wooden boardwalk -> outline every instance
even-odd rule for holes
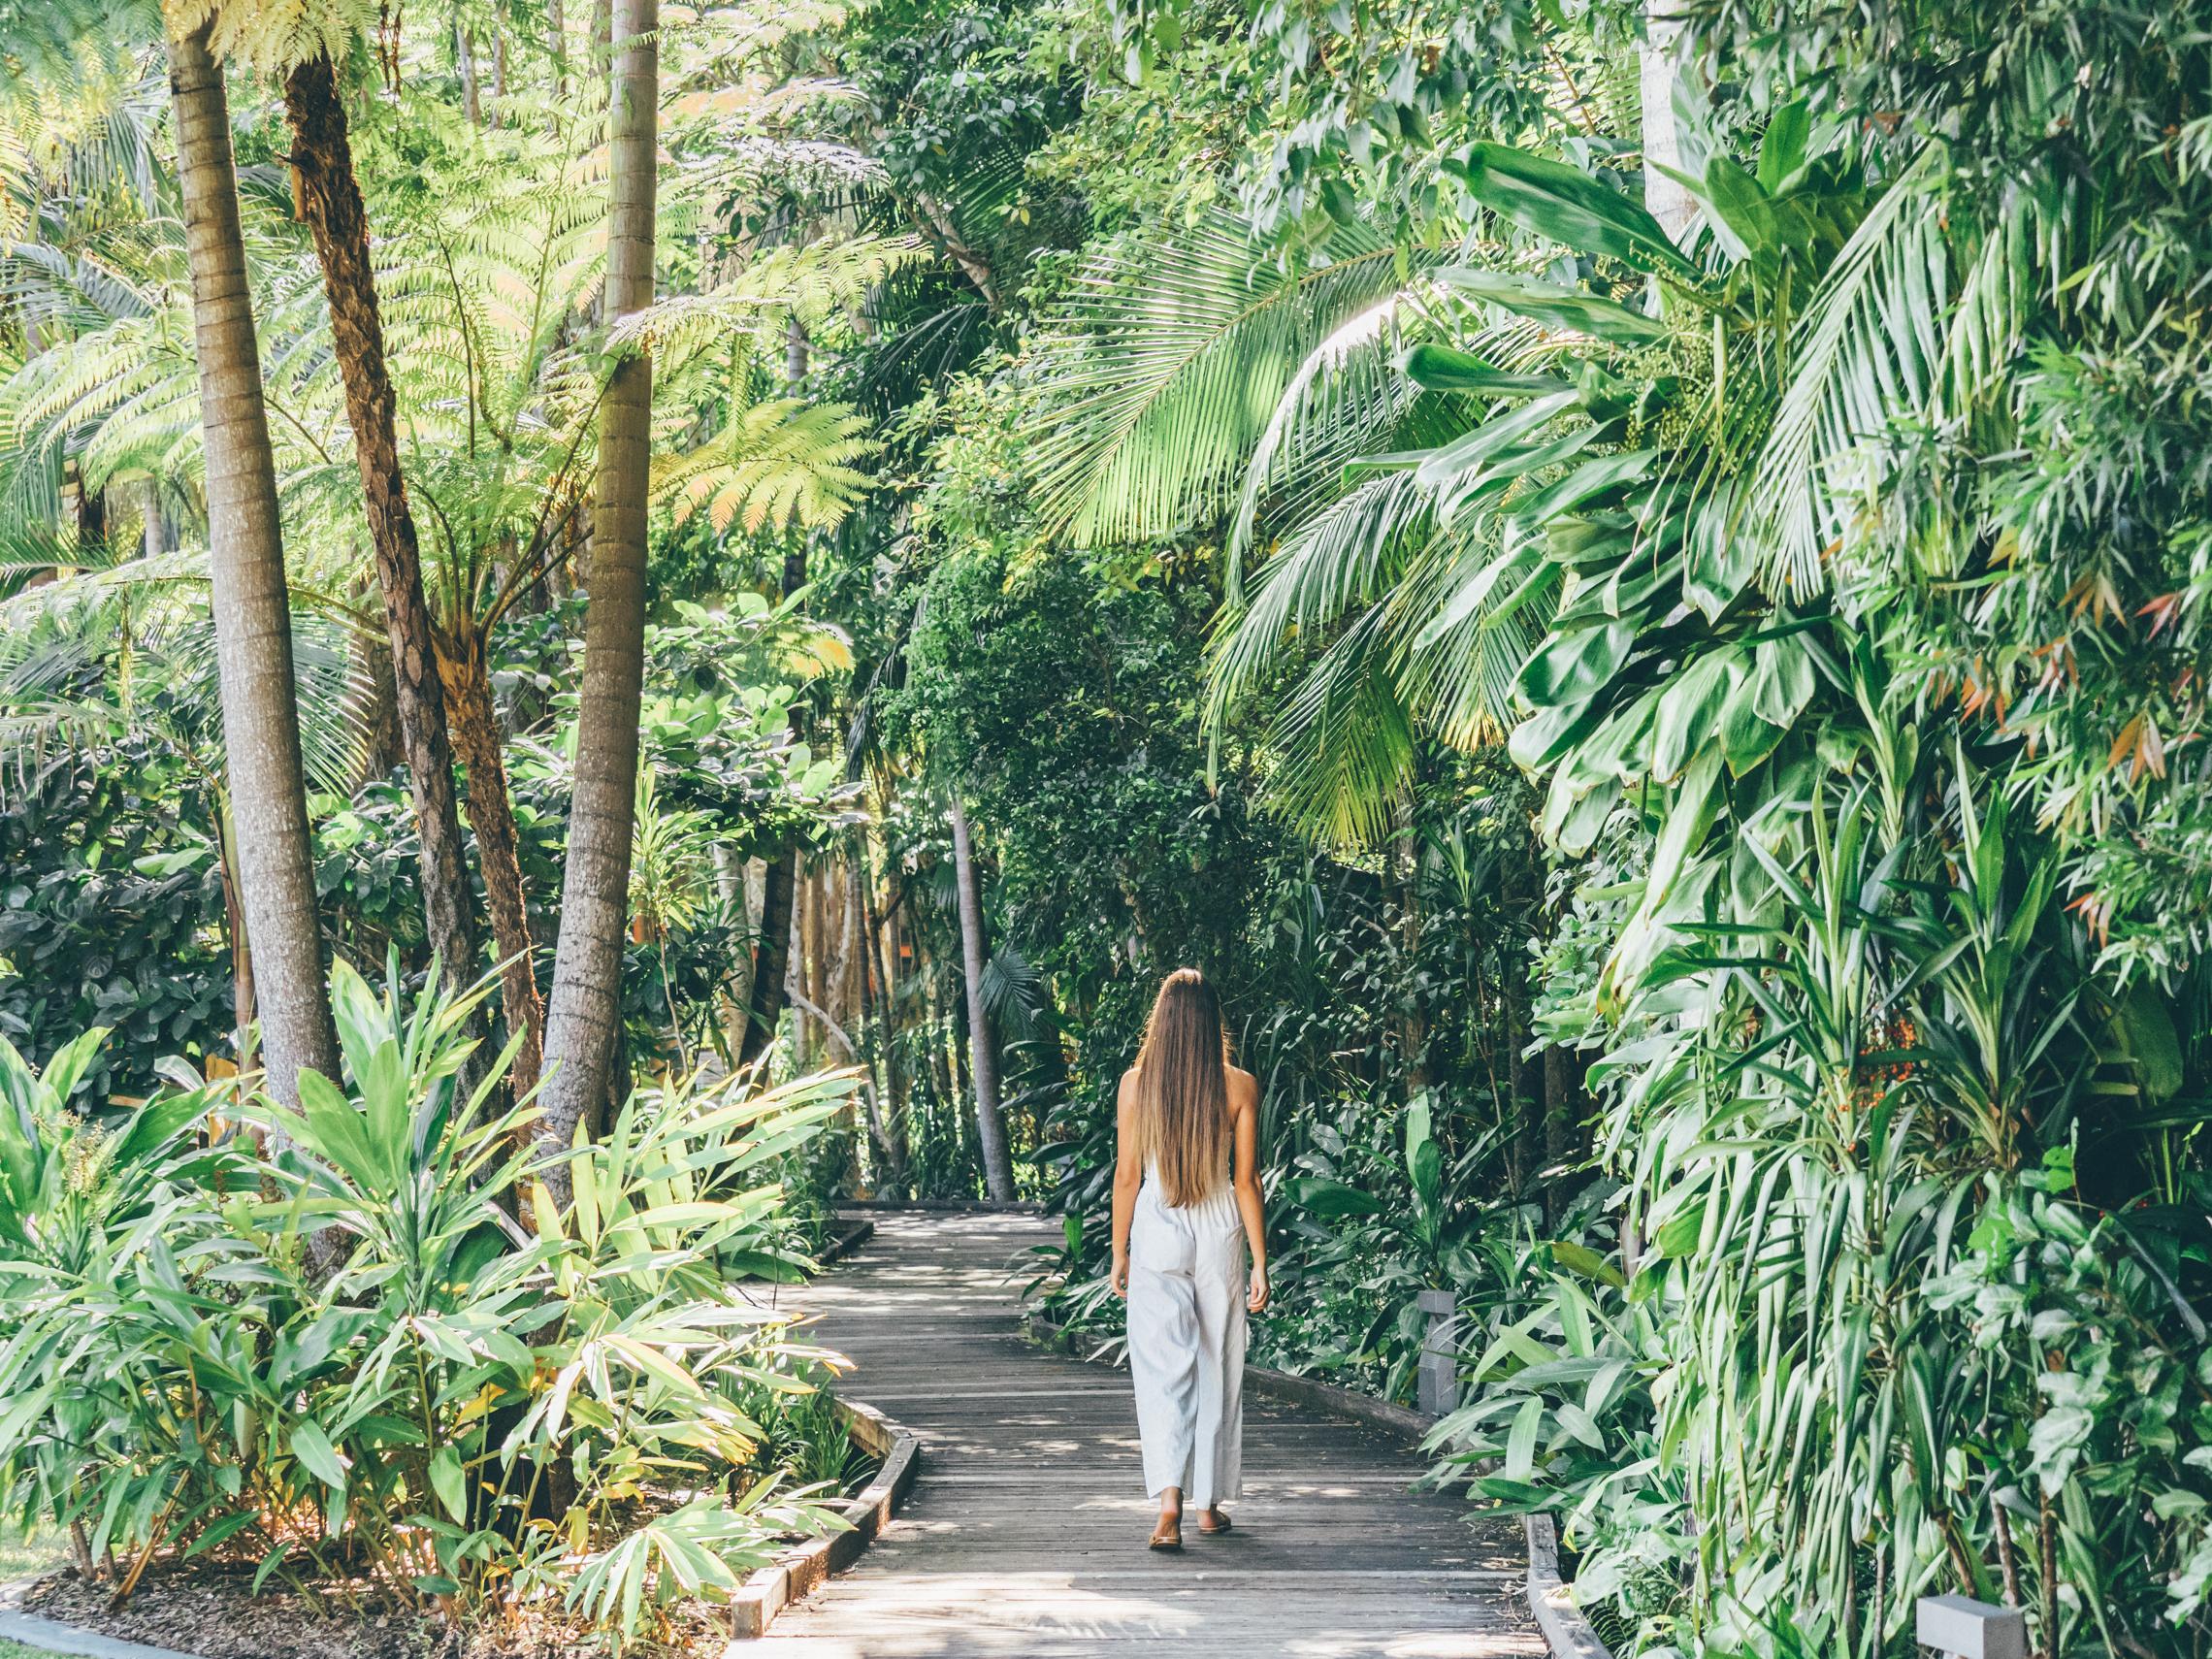
[[[1230,1511],[1239,1528],[1223,1540],[1199,1539],[1192,1524],[1180,1556],[1144,1549],[1154,1511],[1144,1494],[1127,1373],[1039,1350],[1022,1338],[1015,1258],[1056,1230],[1029,1216],[907,1212],[879,1215],[875,1238],[801,1296],[822,1317],[817,1335],[858,1364],[842,1388],[916,1431],[924,1445],[921,1479],[896,1520],[857,1566],[780,1616],[766,1638],[778,1659],[1052,1659],[1074,1655],[1178,1656],[1182,1659],[1482,1659],[1545,1652],[1520,1593],[1526,1564],[1517,1524],[1470,1521],[1462,1501],[1408,1490],[1422,1461],[1374,1429],[1324,1414],[1247,1395],[1245,1498]]]

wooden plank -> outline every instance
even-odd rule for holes
[[[766,1638],[788,1659],[1142,1659],[1201,1651],[1210,1659],[1360,1658],[1491,1659],[1545,1651],[1520,1592],[1525,1565],[1513,1528],[1470,1518],[1460,1499],[1409,1489],[1427,1465],[1390,1430],[1340,1419],[1312,1397],[1285,1402],[1247,1388],[1245,1501],[1233,1507],[1241,1527],[1225,1539],[1198,1539],[1194,1522],[1180,1555],[1144,1550],[1152,1507],[1144,1495],[1132,1396],[1126,1379],[1024,1340],[1017,1297],[1036,1269],[1021,1249],[1056,1236],[1047,1222],[1007,1215],[874,1213],[877,1235],[805,1294],[806,1337],[847,1354],[857,1366],[839,1392],[879,1405],[922,1437],[922,1475],[910,1501],[858,1564],[787,1611]]]

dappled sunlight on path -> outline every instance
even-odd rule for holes
[[[1460,1501],[1408,1490],[1422,1462],[1369,1427],[1249,1395],[1244,1500],[1232,1509],[1240,1530],[1220,1541],[1190,1535],[1180,1557],[1144,1549],[1153,1511],[1143,1492],[1133,1405],[1126,1374],[1039,1350],[1021,1337],[1019,1254],[1054,1235],[1046,1222],[1019,1215],[881,1214],[876,1238],[802,1298],[823,1316],[818,1335],[858,1362],[844,1388],[918,1432],[924,1445],[922,1476],[902,1513],[857,1567],[777,1620],[768,1640],[792,1659],[1052,1659],[1081,1655],[1205,1654],[1212,1659],[1497,1659],[1544,1652],[1521,1600],[1519,1529],[1495,1522],[1472,1528]]]

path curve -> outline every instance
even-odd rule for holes
[[[878,1212],[876,1236],[800,1296],[822,1318],[810,1334],[850,1355],[858,1368],[842,1388],[914,1430],[923,1441],[922,1476],[898,1516],[858,1565],[779,1617],[766,1640],[777,1659],[1497,1659],[1545,1653],[1520,1594],[1527,1565],[1517,1523],[1470,1520],[1462,1501],[1408,1490],[1421,1460],[1368,1426],[1246,1393],[1245,1499],[1232,1510],[1240,1529],[1221,1541],[1190,1537],[1181,1556],[1152,1554],[1142,1546],[1153,1510],[1143,1494],[1133,1405],[1127,1374],[1046,1352],[1023,1340],[1017,1297],[1027,1272],[1009,1277],[1025,1250],[1057,1237],[1057,1226],[1033,1217],[999,1213]]]

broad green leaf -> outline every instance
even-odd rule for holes
[[[459,1448],[451,1442],[439,1448],[429,1465],[429,1480],[435,1494],[455,1522],[466,1522],[467,1513],[465,1469]]]
[[[347,1484],[347,1472],[336,1448],[318,1423],[313,1418],[303,1418],[294,1427],[289,1438],[290,1450],[303,1466],[336,1493],[342,1494]]]
[[[1620,1288],[1625,1287],[1625,1281],[1619,1269],[1584,1246],[1569,1241],[1554,1241],[1549,1248],[1552,1259],[1570,1272]]]
[[[1636,631],[1630,623],[1617,619],[1551,636],[1524,665],[1515,689],[1528,703],[1539,710],[1584,701],[1612,680],[1627,661],[1636,643]]]
[[[1404,374],[1418,384],[1432,391],[1454,392],[1496,398],[1545,396],[1574,390],[1569,382],[1552,375],[1510,374],[1497,369],[1486,360],[1456,348],[1433,342],[1423,342],[1407,353],[1403,363]]]
[[[1735,650],[1716,650],[1708,652],[1677,672],[1661,697],[1653,722],[1651,744],[1651,775],[1658,781],[1671,783],[1679,778],[1689,764],[1719,736],[1721,713],[1741,672]]]
[[[1463,267],[1449,267],[1437,274],[1448,286],[1516,314],[1558,328],[1578,332],[1605,342],[1626,345],[1646,345],[1669,336],[1669,324],[1612,302],[1575,289],[1519,276]]]
[[[1650,270],[1661,270],[1687,280],[1697,280],[1702,274],[1675,246],[1657,220],[1634,198],[1572,166],[1492,142],[1476,142],[1463,158],[1447,158],[1441,165],[1463,181],[1476,200],[1521,227],[1576,251],[1610,255]]]
[[[1319,1177],[1298,1177],[1290,1183],[1294,1197],[1300,1206],[1314,1216],[1326,1219],[1381,1215],[1384,1209],[1382,1202],[1365,1191],[1343,1182]]]
[[[1510,1480],[1526,1480],[1533,1471],[1535,1453],[1545,1407],[1542,1398],[1532,1396],[1524,1402],[1514,1416],[1508,1435],[1503,1476]]]
[[[1722,751],[1732,776],[1740,777],[1766,759],[1781,741],[1785,732],[1758,715],[1757,706],[1760,687],[1756,669],[1736,682],[1721,714],[1719,734]]]

